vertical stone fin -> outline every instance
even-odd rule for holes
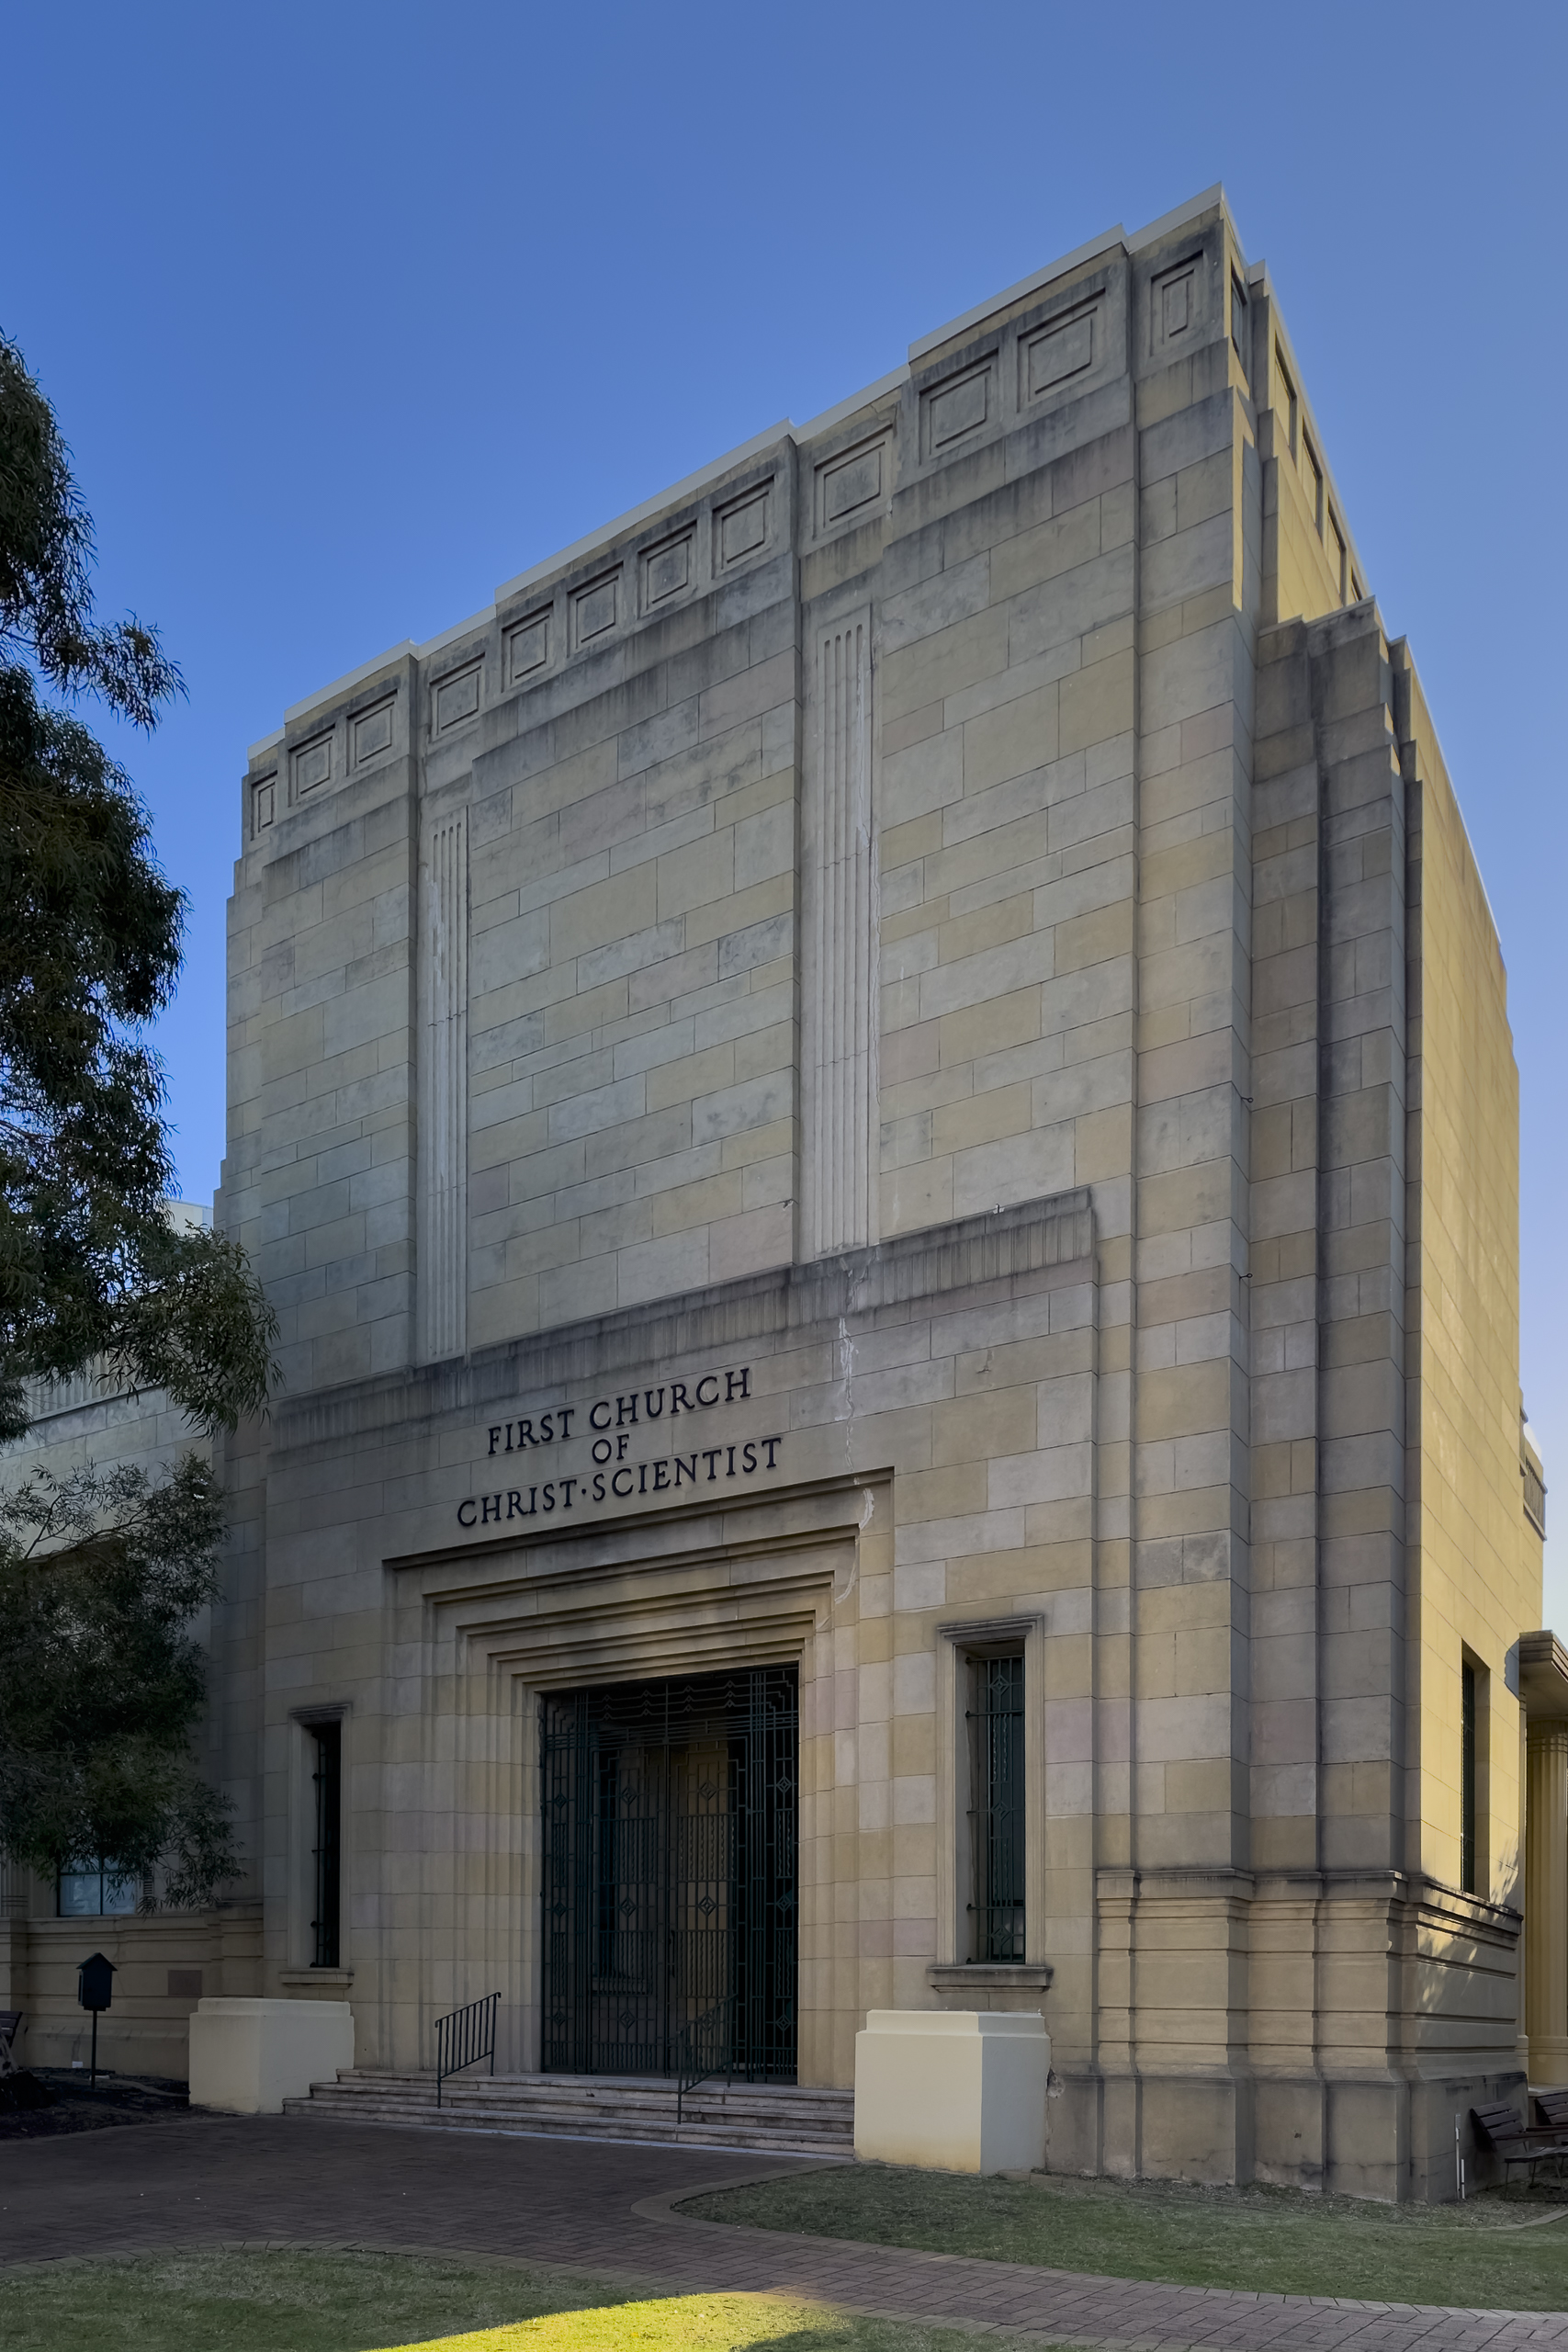
[[[814,707],[806,832],[803,980],[806,1134],[803,1229],[807,1258],[867,1245],[878,1237],[873,1138],[876,1097],[876,872],[872,812],[872,741],[870,615],[864,609],[818,632],[811,689]]]
[[[468,815],[457,808],[426,819],[421,860],[418,1330],[420,1360],[434,1363],[464,1353],[467,1342],[467,1192],[468,916]]]

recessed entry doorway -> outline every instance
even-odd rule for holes
[[[794,2082],[796,2073],[799,1772],[798,1678],[795,1667],[761,1667],[698,1677],[616,1684],[545,1697],[541,1704],[543,1836],[543,2068],[547,2072],[660,2075],[729,2071],[749,2081]]]

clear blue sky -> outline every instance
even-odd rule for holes
[[[1413,641],[1502,933],[1523,1084],[1524,1379],[1531,1414],[1568,1510],[1568,1223],[1559,1211],[1568,850],[1562,727],[1566,519],[1561,416],[1568,310],[1561,252],[1568,18],[1561,7],[907,5],[502,6],[317,6],[22,8],[5,17],[6,221],[0,313],[58,407],[99,533],[101,605],[156,618],[187,674],[189,703],[126,755],[153,810],[164,859],[193,901],[180,1000],[162,1027],[185,1192],[210,1195],[223,1140],[222,940],[244,753],[293,701],[400,639],[428,636],[487,602],[495,585],[785,414],[804,419],[901,362],[908,341],[1119,220],[1133,228],[1223,178],[1251,259],[1268,259],[1385,625]],[[1564,1569],[1548,1610],[1568,1626],[1568,1544]]]

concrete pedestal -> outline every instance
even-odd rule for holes
[[[1043,2165],[1050,2041],[1039,2013],[873,2011],[856,2040],[855,2151],[859,2158],[922,2167],[984,2174],[1038,2169]]]
[[[286,2098],[304,2096],[313,2081],[330,2079],[354,2064],[354,2026],[350,2006],[345,2002],[238,1997],[202,1998],[189,2020],[189,2095],[192,2105],[239,2113],[278,2113]]]

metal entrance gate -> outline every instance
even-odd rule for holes
[[[796,1669],[773,1667],[695,1678],[615,1685],[545,1698],[542,1703],[543,1878],[543,2068],[549,2072],[665,2075],[731,2071],[750,2081],[794,2081],[796,2068],[798,1698]]]

